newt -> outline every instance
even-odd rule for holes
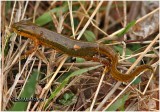
[[[111,47],[104,44],[98,43],[85,42],[69,38],[67,38],[67,37],[42,27],[40,27],[33,23],[28,21],[19,21],[21,22],[14,23],[12,26],[13,31],[14,31],[19,35],[29,38],[34,41],[35,47],[38,47],[39,45],[43,45],[47,47],[52,48],[58,51],[66,54],[70,56],[78,57],[83,58],[87,60],[91,60],[97,62],[99,62],[104,65],[107,66],[113,78],[119,81],[125,82],[129,81],[139,74],[143,71],[146,70],[151,70],[153,73],[153,68],[149,65],[145,64],[138,67],[133,71],[129,74],[125,74],[120,72],[117,68],[118,62],[118,56],[116,52]]]

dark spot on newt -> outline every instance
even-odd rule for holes
[[[33,25],[32,29],[35,30],[35,27]]]

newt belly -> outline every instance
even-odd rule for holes
[[[35,46],[42,45],[52,48],[58,51],[70,55],[68,56],[80,57],[86,59],[86,60],[90,60],[102,63],[103,64],[108,67],[111,73],[112,77],[119,81],[127,82],[128,81],[132,79],[143,71],[147,69],[152,71],[153,73],[153,68],[149,65],[142,65],[136,68],[132,73],[128,74],[124,74],[120,72],[117,70],[118,58],[117,53],[110,47],[106,45],[102,44],[86,42],[76,40],[69,38],[66,37],[62,35],[49,30],[42,27],[40,27],[30,22],[26,21],[19,21],[21,22],[15,23],[12,25],[12,29],[19,35],[32,39],[34,42]],[[104,56],[106,57],[108,58],[104,58]]]

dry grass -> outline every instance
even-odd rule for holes
[[[30,111],[43,110],[76,111],[89,111],[97,110],[95,111],[110,110],[124,110],[129,111],[142,110],[140,111],[149,110],[159,110],[159,96],[158,98],[159,74],[158,67],[159,55],[158,50],[159,28],[151,26],[153,34],[145,36],[138,36],[132,31],[136,32],[137,30],[132,29],[120,37],[116,35],[123,31],[129,22],[136,20],[136,25],[146,21],[146,19],[151,17],[153,18],[149,21],[156,24],[156,20],[153,16],[158,9],[157,8],[156,3],[148,4],[150,2],[132,2],[94,1],[89,2],[74,1],[76,2],[71,1],[61,2],[63,1],[54,2],[48,1],[44,2],[40,1],[35,2],[31,1],[25,2],[21,1],[15,2],[11,2],[2,2],[1,9],[2,23],[1,21],[2,43],[2,50],[1,54],[2,58],[1,87],[1,93],[0,98],[1,102],[0,106],[1,110],[10,110],[14,104],[13,98],[19,98],[33,71],[34,68],[40,73],[36,88],[33,97],[36,98],[41,98],[45,100],[42,102],[28,102],[27,106],[24,110],[32,110]],[[25,38],[17,35],[10,29],[12,24],[21,20],[29,20],[41,26],[75,39],[84,41],[93,40],[98,43],[103,43],[112,46],[119,55],[119,64],[118,69],[125,73],[129,73],[138,66],[145,63],[149,64],[153,67],[155,72],[154,74],[147,71],[141,73],[141,78],[137,77],[128,83],[117,82],[108,72],[106,75],[107,68],[103,66],[99,66],[100,63],[89,61],[84,61],[78,58],[74,62],[72,57],[60,53],[51,48],[47,48],[40,45],[38,51],[33,53],[24,59],[21,59],[21,55],[33,48],[33,44],[31,40]],[[56,96],[49,100],[53,93]],[[119,103],[118,107],[115,102]],[[55,92],[56,88],[59,92]],[[58,89],[60,86],[63,88]]]

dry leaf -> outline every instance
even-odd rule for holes
[[[156,101],[152,99],[151,98],[147,104],[148,106],[148,110],[155,110],[156,108]]]
[[[133,28],[133,31],[134,35],[138,36],[143,37],[143,39],[152,34],[156,32],[157,30],[158,32],[159,26],[159,10],[158,10],[153,13],[149,14],[143,19],[142,19],[135,24]]]

